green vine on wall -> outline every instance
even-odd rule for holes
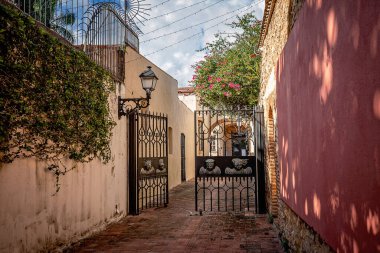
[[[65,167],[66,159],[76,162],[89,162],[95,158],[99,158],[106,162],[110,161],[111,153],[109,144],[112,129],[115,124],[111,116],[108,101],[108,97],[113,89],[113,85],[107,72],[90,60],[84,53],[64,44],[42,28],[31,18],[23,14],[13,7],[0,3],[0,149],[0,163],[10,163],[18,158],[34,157],[39,160],[46,161],[50,170],[57,176],[65,174],[69,169]]]

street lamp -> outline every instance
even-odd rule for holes
[[[146,92],[146,96],[144,99],[143,97],[137,98],[122,98],[118,95],[118,117],[121,118],[122,116],[126,116],[132,113],[141,109],[141,108],[145,108],[149,106],[149,101],[151,98],[151,94],[155,89],[157,82],[158,79],[154,72],[152,71],[151,66],[147,66],[148,69],[143,72],[139,76],[141,80],[142,87],[145,91]],[[127,102],[131,102],[135,104],[133,105],[127,104]]]

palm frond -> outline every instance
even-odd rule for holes
[[[57,25],[73,25],[75,22],[75,14],[73,13],[67,12],[64,14],[62,14],[55,18],[51,20],[51,23]]]
[[[70,31],[63,27],[58,25],[53,24],[53,25],[50,27],[54,30],[59,34],[69,41],[69,42],[74,43],[74,37],[72,33]]]

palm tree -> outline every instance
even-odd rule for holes
[[[67,11],[66,13],[60,15],[53,19],[49,22],[49,27],[65,38],[72,43],[74,43],[74,36],[72,32],[73,31],[68,30],[66,26],[73,25],[75,22],[75,14]]]

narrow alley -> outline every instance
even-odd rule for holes
[[[274,253],[278,252],[333,253],[380,253],[380,0],[239,0],[0,0],[0,253],[75,252],[192,253]]]
[[[276,234],[268,222],[266,215],[255,215],[251,213],[203,213],[202,216],[194,212],[194,181],[190,181],[176,187],[170,191],[170,202],[167,208],[150,209],[137,216],[128,216],[118,223],[111,225],[105,230],[89,238],[79,242],[71,248],[65,250],[66,253],[73,252],[193,252],[239,252],[266,253],[283,252]]]

